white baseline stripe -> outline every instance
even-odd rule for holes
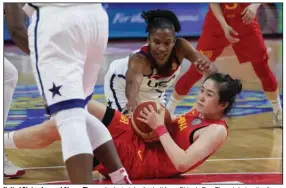
[[[227,161],[246,161],[263,160],[282,160],[282,158],[231,158],[227,159],[210,159],[205,161],[210,162]],[[23,168],[26,170],[33,170],[50,169],[61,168],[65,168],[65,166],[49,166],[47,167],[33,167]]]
[[[213,159],[205,160],[209,162],[225,161],[246,161],[261,160],[282,160],[282,158],[231,158],[227,159]]]
[[[215,173],[193,173],[181,174],[181,176],[194,176],[199,175],[197,176],[204,175],[250,175],[265,174],[282,174],[282,172],[231,172],[219,173],[213,172]]]
[[[193,176],[210,175],[226,175],[230,174],[237,175],[248,175],[265,174],[283,174],[280,172],[237,172],[233,173],[204,173],[188,174],[190,173],[186,174],[182,174],[181,176]],[[70,180],[64,180],[60,181],[57,181],[43,182],[37,184],[44,184],[53,183],[53,184],[67,182]],[[218,182],[221,183],[223,182]],[[94,180],[96,180],[95,178]],[[209,181],[208,183],[210,183]]]

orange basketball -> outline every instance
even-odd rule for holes
[[[131,116],[132,126],[135,133],[146,142],[155,142],[159,140],[159,138],[156,132],[151,129],[148,125],[138,120],[137,118],[140,117],[140,113],[145,107],[148,108],[148,105],[152,105],[155,111],[160,109],[161,108],[165,108],[164,106],[156,102],[151,101],[147,101],[140,104],[135,108]],[[165,124],[166,126],[171,125],[172,122],[170,113],[169,113],[167,109],[165,109]]]

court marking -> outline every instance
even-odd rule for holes
[[[188,176],[203,175],[227,175],[231,174],[238,175],[256,175],[263,174],[261,175],[266,174],[282,174],[282,172],[228,172],[218,173],[212,172],[214,173],[189,173],[181,174],[181,176]]]
[[[6,131],[11,131],[20,129],[34,125],[39,124],[48,119],[48,117],[45,113],[44,104],[41,98],[35,85],[18,85],[13,97],[13,102],[10,109],[6,125],[8,125],[3,129]],[[244,90],[238,97],[235,105],[233,109],[226,117],[239,117],[249,115],[259,114],[264,113],[271,112],[272,110],[271,106],[264,93],[260,91]],[[175,114],[181,114],[191,109],[195,102],[195,96],[199,90],[199,87],[194,87],[189,91],[188,95],[183,100],[176,108]],[[103,85],[95,85],[95,92],[93,96],[93,99],[105,104],[105,100],[103,92]],[[173,90],[167,90],[167,94],[170,95]],[[282,99],[282,95],[280,95],[282,105],[283,104]]]
[[[181,174],[181,176],[200,176],[217,175],[250,175],[268,175],[266,174],[273,175],[282,175],[282,172],[230,172],[228,173],[194,173],[196,174],[189,173],[185,174]],[[37,183],[38,184],[53,184],[69,182],[69,180],[59,180],[57,181],[53,181]],[[201,184],[221,183],[226,183],[226,181],[221,181],[223,182],[202,182]],[[100,182],[105,179],[98,179],[94,178],[93,181],[98,181]],[[238,183],[242,183],[242,184],[244,183],[240,182]],[[233,182],[234,184],[234,181]]]
[[[238,158],[222,159],[210,159],[205,161],[207,162],[211,162],[226,161],[246,161],[261,160],[282,160],[282,159],[281,157],[273,158],[269,158],[265,157],[267,158]]]
[[[228,161],[249,161],[266,160],[281,160],[283,159],[279,157],[277,158],[237,158],[221,159],[211,159],[205,161],[207,162],[211,162]],[[48,169],[61,168],[65,168],[65,166],[49,166],[45,167],[30,167],[24,168],[22,169],[29,170],[37,170]]]

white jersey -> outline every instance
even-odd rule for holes
[[[104,85],[104,90],[107,103],[109,107],[116,109],[120,111],[124,108],[127,102],[126,93],[125,95],[126,81],[125,77],[128,67],[129,57],[116,60],[111,63],[108,71],[105,76]],[[149,75],[144,75],[142,82],[140,86],[139,91],[138,102],[148,101],[150,100],[159,102],[165,105],[166,101],[166,91],[174,82],[177,78],[180,72],[180,66],[178,66],[176,70],[170,75],[165,77],[161,77],[157,75],[155,70]]]

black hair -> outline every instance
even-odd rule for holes
[[[158,28],[163,29],[167,28],[170,29],[174,29],[175,32],[180,32],[181,30],[181,26],[179,21],[177,17],[172,11],[166,10],[162,10],[157,9],[157,10],[142,11],[141,17],[144,19],[146,24],[147,24],[146,28],[146,32],[150,33],[153,28]]]
[[[219,88],[219,103],[223,103],[227,102],[230,104],[225,108],[224,113],[225,115],[231,110],[235,101],[236,95],[240,93],[242,90],[242,85],[241,81],[237,79],[233,79],[230,75],[221,73],[214,73],[206,78],[204,81],[204,82],[209,79],[215,81]]]

